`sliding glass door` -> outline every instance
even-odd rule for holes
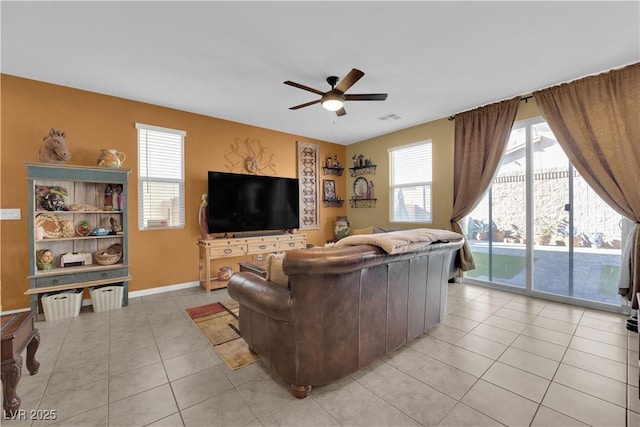
[[[467,237],[470,243],[477,269],[467,272],[467,277],[522,288],[526,287],[526,202],[527,198],[526,187],[526,128],[519,127],[512,130],[505,155],[499,167],[494,183],[482,200],[467,219]]]
[[[467,218],[467,236],[478,268],[466,273],[467,279],[522,289],[529,293],[538,293],[594,303],[620,305],[620,298],[617,294],[617,278],[620,267],[622,236],[621,228],[622,218],[596,195],[572,166],[546,123],[541,119],[516,123],[511,134],[506,151],[492,185],[481,202]]]

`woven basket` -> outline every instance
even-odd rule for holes
[[[111,265],[117,263],[120,259],[123,253],[119,252],[114,252],[116,253],[106,251],[102,251],[95,254],[95,258],[97,263],[103,265]]]

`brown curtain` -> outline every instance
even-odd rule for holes
[[[535,92],[534,96],[545,118],[559,143],[574,166],[598,195],[620,214],[635,222],[624,249],[618,292],[632,302],[632,308],[638,309],[638,301],[635,297],[640,290],[640,81],[640,62],[621,69]]]
[[[506,144],[516,115],[520,99],[519,97],[464,112],[455,115],[454,170],[454,203],[451,221],[451,227],[453,231],[464,234],[460,222],[466,216],[472,211],[479,202],[491,183],[506,148]],[[464,246],[457,252],[456,266],[465,272],[476,268],[470,248],[465,240]]]

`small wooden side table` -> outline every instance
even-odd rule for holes
[[[267,274],[266,269],[266,261],[252,261],[248,262],[238,262],[240,272],[250,272],[262,277],[265,278]]]
[[[28,311],[11,314],[2,315],[0,320],[1,328],[1,377],[3,388],[3,408],[8,416],[14,415],[19,409],[21,401],[16,392],[17,386],[21,376],[22,364],[22,358],[21,354],[25,347],[27,348],[27,367],[30,375],[35,375],[38,371],[40,364],[35,358],[35,354],[39,346],[40,338],[39,332],[34,326],[34,311]]]

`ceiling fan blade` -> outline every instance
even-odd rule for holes
[[[282,83],[301,89],[306,90],[319,95],[324,95],[325,92],[322,92],[316,89],[314,89],[304,85],[290,81],[286,81]]]
[[[346,111],[343,106],[343,108],[340,109],[336,111],[337,116],[342,116],[346,115]]]
[[[313,101],[302,104],[288,108],[291,110],[295,110],[309,106],[315,104],[320,103],[321,100],[320,99]]]
[[[344,96],[346,101],[381,101],[386,100],[388,94],[384,93],[379,94],[345,94]]]
[[[339,82],[335,88],[343,93],[345,92],[354,84],[361,78],[365,75],[363,72],[359,70],[354,68]]]

